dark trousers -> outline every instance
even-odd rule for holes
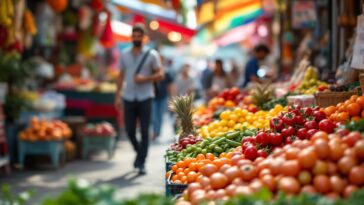
[[[151,114],[151,107],[152,99],[148,99],[143,101],[130,101],[124,100],[124,112],[125,126],[127,134],[132,145],[137,154],[137,156],[134,165],[135,167],[139,167],[144,166],[145,160],[147,156],[149,143],[149,129]],[[136,137],[136,126],[139,119],[141,130],[141,141],[139,142]]]

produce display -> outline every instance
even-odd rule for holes
[[[193,145],[189,144],[183,149],[178,151],[171,149],[167,151],[166,156],[169,162],[176,162],[181,161],[187,158],[193,158],[200,154],[205,154],[210,153],[214,155],[214,156],[218,156],[222,153],[230,151],[237,147],[241,145],[242,138],[248,136],[252,136],[256,134],[256,129],[244,129],[241,131],[229,132],[222,136],[218,138],[207,138],[202,141],[200,141]],[[184,137],[182,141],[185,139]]]
[[[19,136],[20,140],[29,141],[38,141],[57,140],[61,140],[70,138],[72,136],[72,132],[68,125],[63,122],[59,120],[41,120],[37,117],[33,117],[28,127],[23,131],[19,134]]]
[[[269,121],[270,119],[279,115],[279,113],[285,110],[281,105],[276,105],[274,108],[268,111],[259,111],[255,113],[250,112],[244,109],[238,108],[233,109],[235,110],[229,110],[225,111],[220,114],[220,121],[215,121],[211,123],[200,128],[199,134],[204,138],[211,137],[216,137],[221,136],[228,131],[232,131],[236,129],[242,129],[243,127],[252,128],[256,128],[260,129],[269,128]]]
[[[202,176],[198,178],[196,183],[190,183],[183,196],[184,200],[192,202],[194,204],[202,200],[216,200],[241,194],[248,195],[258,191],[263,187],[267,188],[273,193],[283,192],[287,194],[295,195],[301,193],[318,193],[334,199],[341,197],[349,197],[351,193],[358,189],[364,185],[364,168],[362,164],[364,161],[364,140],[362,135],[358,132],[352,132],[344,136],[337,134],[328,134],[325,132],[321,131],[314,134],[309,140],[305,139],[304,140],[298,139],[294,143],[286,145],[281,148],[276,148],[269,157],[252,160],[247,159],[247,156],[236,151],[232,154],[228,154],[231,160],[226,160],[226,163],[219,165],[212,163],[205,164],[200,169],[205,171],[201,172]],[[343,141],[342,137],[350,138],[350,140]]]
[[[101,123],[93,124],[91,123],[87,124],[82,130],[83,134],[87,136],[91,136],[106,137],[115,136],[116,132],[113,126],[108,122],[103,122]]]
[[[179,140],[175,143],[170,146],[169,150],[178,152],[183,150],[184,149],[189,145],[193,145],[197,143],[202,141],[202,138],[197,138],[193,135],[190,135],[186,137]]]
[[[239,102],[235,102],[228,106],[223,105],[222,95],[209,101],[209,106],[198,114],[205,112],[213,116],[205,124],[197,129],[198,136],[202,137],[198,142],[188,139],[176,143],[167,151],[166,156],[173,165],[166,175],[169,184],[188,184],[183,194],[178,200],[176,204],[198,204],[202,203],[223,204],[234,204],[238,195],[243,196],[248,200],[263,193],[283,204],[301,204],[299,200],[307,200],[314,195],[319,198],[333,204],[355,195],[351,195],[364,186],[364,166],[364,115],[364,96],[353,95],[348,100],[334,106],[324,107],[303,107],[296,105],[285,107],[288,103],[287,97],[294,94],[290,92],[281,98],[275,99],[270,90],[270,85],[257,87],[253,90]],[[317,80],[317,72],[312,68],[308,68],[298,90],[302,93],[310,94],[319,91],[330,92],[327,84]],[[242,108],[242,104],[253,104],[257,110],[251,112],[247,109]],[[291,198],[282,197],[286,195],[295,196],[297,203],[290,203]],[[213,103],[214,112],[206,111]],[[312,201],[306,204],[320,204]],[[199,139],[194,134],[191,139]],[[258,201],[252,200],[251,205]]]
[[[364,117],[364,96],[360,96],[354,95],[344,102],[339,103],[335,106],[330,106],[326,108],[323,109],[327,117],[333,121],[338,122],[344,122],[348,120],[352,120],[354,121]]]
[[[305,73],[304,78],[300,85],[298,86],[298,90],[300,93],[307,94],[313,94],[318,91],[322,91],[328,88],[329,86],[328,84],[322,81],[318,80],[318,74],[316,70],[311,66],[309,67],[308,67]]]

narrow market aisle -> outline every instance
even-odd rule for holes
[[[18,193],[25,190],[36,190],[36,195],[31,199],[31,204],[38,204],[43,198],[53,196],[59,194],[67,184],[69,177],[83,178],[93,183],[108,183],[113,185],[118,188],[116,193],[117,198],[133,197],[143,192],[163,193],[165,190],[164,178],[165,168],[163,155],[165,150],[173,140],[173,133],[171,124],[169,118],[165,118],[161,139],[156,142],[151,142],[146,167],[147,171],[147,175],[142,176],[138,176],[136,171],[134,171],[132,166],[135,155],[129,142],[124,137],[119,143],[114,158],[110,160],[106,160],[106,154],[101,154],[91,160],[78,160],[66,164],[65,167],[57,171],[49,170],[33,170],[15,171],[9,176],[0,176],[0,185],[5,183],[10,184],[14,193]]]

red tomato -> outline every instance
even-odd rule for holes
[[[312,129],[318,129],[318,126],[316,121],[312,120],[308,121],[304,124],[304,126],[305,128],[309,130]]]
[[[311,129],[309,130],[308,130],[306,135],[306,139],[309,139],[317,132],[319,131],[316,129]]]
[[[344,141],[348,146],[353,147],[357,141],[361,139],[362,138],[360,133],[361,132],[356,131],[352,132],[347,135],[343,138]]]
[[[257,134],[256,137],[256,142],[262,146],[265,146],[269,144],[269,138],[268,134],[264,132],[261,132]]]
[[[325,119],[319,122],[319,129],[328,133],[333,133],[335,128],[336,128],[335,124],[330,120],[329,119]]]
[[[258,156],[257,149],[252,145],[250,146],[249,146],[244,150],[244,154],[247,159],[254,161]]]
[[[308,131],[307,128],[302,128],[298,129],[296,134],[299,139],[306,139],[307,131]]]
[[[265,150],[259,149],[257,152],[258,157],[267,158],[268,156],[268,154]]]
[[[271,133],[270,132],[269,137],[270,144],[275,145],[280,145],[282,142],[283,138],[281,134],[279,133]]]
[[[326,114],[322,111],[314,111],[313,114],[314,118],[315,116],[315,121],[317,122],[321,122],[319,121],[326,119]]]
[[[281,133],[283,137],[289,137],[295,134],[295,129],[291,126],[289,126],[281,130]]]

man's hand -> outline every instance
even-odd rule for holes
[[[123,104],[120,98],[121,97],[116,97],[114,103],[115,108],[119,111],[121,111],[123,108]]]
[[[147,82],[148,80],[146,77],[140,74],[136,74],[134,77],[134,82],[138,84],[142,84]]]

